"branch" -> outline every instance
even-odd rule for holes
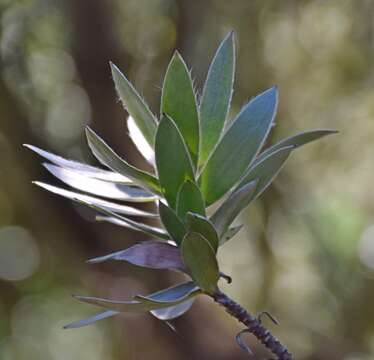
[[[254,317],[249,313],[240,305],[231,299],[229,297],[219,290],[217,290],[212,296],[215,302],[216,302],[225,308],[228,313],[234,317],[240,322],[244,324],[247,328],[246,330],[251,333],[267,348],[274,354],[277,356],[277,360],[294,360],[293,356],[285,346],[281,344],[279,340],[274,336],[263,326],[259,318]]]

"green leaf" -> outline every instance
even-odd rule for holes
[[[231,31],[222,42],[217,51],[210,66],[202,95],[200,106],[201,144],[200,143],[199,165],[201,166],[205,163],[209,155],[219,139],[223,130],[229,110],[232,94],[232,90],[234,78],[235,60],[235,50],[234,35]]]
[[[270,154],[280,149],[288,146],[292,146],[296,148],[314,141],[326,136],[337,133],[337,130],[323,129],[316,130],[308,131],[300,133],[282,140],[267,149],[260,154],[255,160],[254,164],[259,162]]]
[[[180,132],[174,122],[167,116],[163,116],[159,124],[156,135],[155,148],[156,164],[158,172],[159,180],[162,190],[168,203],[171,208],[175,209],[177,196],[179,190],[182,184],[187,180],[193,180],[194,178],[193,170],[190,158],[184,141]]]
[[[277,104],[278,94],[277,88],[274,87],[253,98],[241,111],[228,129],[208,160],[199,180],[201,190],[208,206],[216,201],[234,186],[239,180],[250,165],[263,144],[270,130],[275,116]]]
[[[239,225],[228,229],[223,235],[220,239],[220,245],[222,245],[233,238],[235,236],[236,236],[243,227],[243,225]]]
[[[166,113],[174,120],[184,139],[191,156],[194,165],[197,165],[199,146],[199,123],[197,106],[192,81],[187,67],[179,53],[176,51],[168,67],[164,80],[161,99],[161,113]]]
[[[148,173],[138,169],[135,167],[129,164],[115,153],[93,130],[88,127],[86,129],[86,134],[89,146],[91,149],[94,155],[102,164],[115,171],[134,180],[134,182],[139,184],[143,186],[156,193],[159,193],[159,185],[157,180],[155,177]]]
[[[155,135],[157,127],[157,121],[144,100],[137,92],[133,86],[119,69],[112,63],[110,63],[113,78],[116,90],[126,111],[129,113],[151,147],[153,147]]]
[[[136,313],[150,311],[152,310],[166,308],[183,302],[198,295],[202,291],[192,282],[186,282],[170,288],[159,291],[146,297],[140,296],[133,297],[137,299],[137,300],[124,301],[82,296],[73,296],[80,301],[106,308],[114,311]]]
[[[177,245],[180,245],[186,232],[185,227],[183,223],[172,209],[165,205],[160,201],[159,204],[159,213],[162,223],[172,239],[176,242]]]
[[[187,221],[187,226],[189,231],[197,233],[203,236],[208,241],[215,252],[217,252],[219,241],[218,235],[216,230],[213,225],[209,220],[204,217],[200,215],[195,213],[189,212],[186,217]]]
[[[33,182],[44,189],[53,193],[75,201],[82,202],[96,206],[100,207],[113,212],[131,216],[153,217],[157,217],[157,214],[151,213],[132,207],[107,201],[102,199],[90,196],[83,194],[70,191],[44,183],[40,182]]]
[[[259,162],[254,163],[245,175],[241,180],[236,189],[252,181],[257,180],[257,184],[256,189],[253,195],[254,198],[259,196],[271,183],[279,172],[288,158],[294,148],[293,146],[287,146],[279,149],[274,152],[270,153]]]
[[[200,191],[196,184],[191,181],[187,180],[181,187],[178,193],[177,200],[177,214],[179,218],[185,221],[187,213],[190,212],[196,213],[204,216],[206,215],[205,210],[205,205],[204,200]]]
[[[191,274],[191,276],[198,286],[204,291],[209,294],[214,293],[217,289],[217,283],[219,279],[219,272],[217,260],[213,249],[209,242],[204,237],[197,233],[188,232],[182,242],[182,256],[185,263]]]
[[[73,170],[64,168],[51,164],[43,163],[43,166],[53,175],[61,181],[70,186],[76,189],[99,196],[120,201],[137,202],[152,202],[158,199],[157,196],[139,187],[131,186],[105,181],[92,177],[88,177],[80,172]]]
[[[235,191],[223,202],[210,219],[214,225],[220,237],[226,232],[230,225],[244,208],[248,206],[253,197],[256,187],[256,181],[253,181],[246,184]]]

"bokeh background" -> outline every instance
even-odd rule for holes
[[[143,237],[112,225],[95,223],[93,212],[35,187],[30,183],[37,178],[57,184],[41,167],[39,158],[23,147],[21,143],[31,143],[67,157],[94,163],[84,139],[84,126],[89,123],[119,152],[139,166],[146,165],[129,140],[125,124],[126,114],[116,98],[108,64],[109,59],[121,67],[158,114],[161,84],[168,61],[176,48],[182,53],[192,71],[197,88],[201,89],[209,63],[219,42],[230,29],[236,30],[238,57],[232,113],[236,112],[250,97],[274,84],[280,87],[280,106],[272,141],[305,129],[336,128],[340,133],[304,147],[294,153],[270,190],[240,217],[246,228],[220,252],[221,268],[235,279],[231,285],[222,285],[225,291],[254,313],[264,310],[270,310],[282,324],[278,327],[266,323],[295,353],[298,360],[368,360],[374,358],[374,174],[373,170],[374,108],[374,0],[291,1],[217,0],[203,1],[183,0],[1,0],[0,77],[0,360],[48,360],[247,359],[246,355],[236,345],[234,337],[240,326],[207,298],[200,297],[189,313],[173,323],[177,333],[148,315],[124,315],[77,330],[62,330],[62,325],[94,313],[96,309],[73,300],[70,295],[74,293],[127,298],[136,293],[147,293],[175,283],[177,276],[166,271],[152,271],[121,264],[89,265],[83,263],[87,258],[128,247]],[[264,359],[270,356],[248,335],[247,340],[256,354],[253,359]]]

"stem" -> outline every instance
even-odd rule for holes
[[[240,305],[219,290],[217,290],[213,295],[212,293],[212,298],[219,304],[224,307],[229,314],[236,318],[239,322],[243,323],[254,336],[268,349],[277,356],[277,360],[294,360],[293,356],[283,344],[264,327],[259,319],[253,316],[249,313]]]

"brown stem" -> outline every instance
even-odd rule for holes
[[[229,297],[219,290],[217,290],[212,296],[215,301],[226,309],[227,312],[234,317],[240,322],[244,324],[253,335],[267,348],[274,354],[277,356],[277,360],[294,360],[293,356],[285,346],[281,344],[279,340],[274,336],[264,327],[259,319],[253,316],[249,313],[240,305],[231,299]]]

